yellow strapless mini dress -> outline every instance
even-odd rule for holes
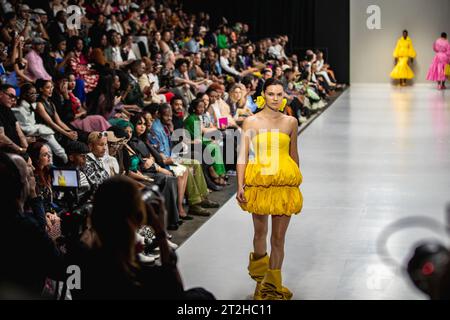
[[[257,135],[252,139],[252,144],[254,148],[254,158],[248,161],[245,173],[245,196],[247,203],[240,204],[242,209],[251,213],[261,215],[291,215],[300,213],[303,205],[303,198],[301,193],[299,187],[302,182],[302,175],[299,168],[295,162],[290,156],[290,135],[278,132],[265,132]]]

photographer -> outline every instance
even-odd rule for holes
[[[153,193],[144,201],[135,181],[123,176],[116,176],[100,185],[94,197],[94,207],[90,218],[92,225],[83,238],[85,245],[80,251],[81,269],[83,273],[81,290],[72,291],[73,297],[77,299],[176,299],[197,298],[214,299],[211,294],[202,289],[184,291],[183,286],[176,264],[176,256],[169,248],[162,222],[156,212],[165,206],[163,201],[157,193]],[[139,261],[136,243],[136,234],[139,228],[147,223],[154,229],[161,255],[161,266],[147,266]]]
[[[78,191],[80,196],[89,191],[90,189],[90,185],[86,176],[81,170],[86,165],[86,161],[87,155],[90,151],[88,147],[85,143],[77,141],[69,141],[66,146],[66,150],[68,158],[67,168],[73,169],[77,169],[79,172],[79,187]]]
[[[0,195],[0,201],[2,205],[2,213],[0,217],[0,249],[2,253],[2,262],[0,266],[0,298],[23,299],[40,298],[46,277],[51,277],[57,279],[61,278],[63,267],[61,255],[45,232],[44,212],[42,208],[42,199],[35,194],[35,182],[32,169],[21,157],[14,155],[9,156],[4,153],[0,153],[0,187],[2,191]],[[27,201],[33,212],[24,211]]]

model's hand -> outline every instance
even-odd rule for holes
[[[239,203],[247,203],[247,201],[245,197],[245,191],[243,187],[240,188],[239,187],[237,193],[236,198]]]

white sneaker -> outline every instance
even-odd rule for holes
[[[168,244],[171,249],[175,250],[179,247],[178,245],[174,243],[169,240],[167,240]]]
[[[308,121],[308,118],[301,116],[299,119],[300,123],[304,123]]]
[[[160,258],[160,254],[155,252],[157,250],[153,250],[155,251],[152,251],[152,253],[147,253],[146,256],[149,257],[154,258],[156,260]]]
[[[178,245],[174,243],[169,240],[167,240],[169,248],[174,249],[172,250],[176,250],[179,246]],[[160,252],[160,248],[158,247],[157,247],[152,251],[159,252]]]
[[[156,260],[153,256],[149,255],[148,256],[141,253],[138,254],[138,255],[141,262],[145,264],[151,264],[155,263],[155,259]]]

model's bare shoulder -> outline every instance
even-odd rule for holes
[[[297,129],[298,127],[298,121],[295,117],[286,115],[287,119],[288,117],[289,124],[296,127]]]
[[[293,132],[297,133],[298,131],[298,122],[296,118],[288,115],[285,115],[285,117],[283,119],[287,125],[291,130],[292,134]]]
[[[248,129],[250,129],[254,127],[256,122],[257,122],[258,117],[256,115],[252,115],[252,116],[246,118],[243,123],[243,128]]]

